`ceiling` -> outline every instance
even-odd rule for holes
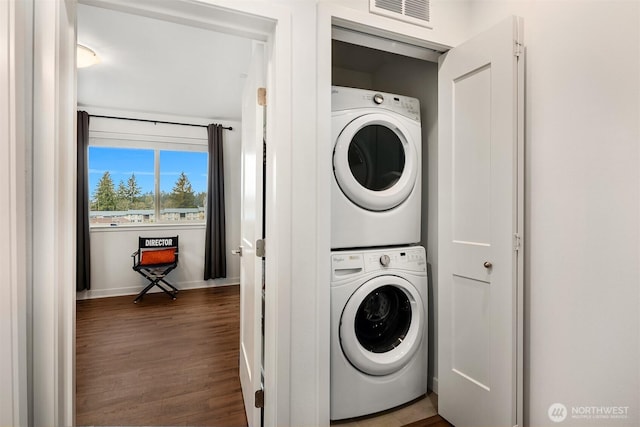
[[[79,69],[77,78],[78,104],[83,107],[101,107],[110,109],[214,119],[241,120],[241,94],[250,62],[252,41],[242,37],[106,9],[79,4],[78,9],[78,42],[94,50],[100,58],[100,63],[91,67]]]

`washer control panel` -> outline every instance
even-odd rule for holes
[[[339,280],[347,277],[360,275],[376,271],[382,271],[392,269],[415,272],[426,272],[427,267],[426,262],[426,256],[424,248],[419,246],[402,248],[376,249],[359,252],[334,252],[331,259],[332,267],[332,280]]]
[[[426,271],[426,257],[424,248],[419,247],[384,249],[368,251],[363,254],[364,258],[364,268],[366,272],[377,271],[375,270],[398,269],[407,271],[422,272]]]

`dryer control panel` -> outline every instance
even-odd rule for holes
[[[385,270],[400,270],[426,274],[427,267],[425,249],[419,246],[413,246],[415,247],[376,249],[354,252],[348,251],[336,252],[332,253],[332,280],[337,280],[349,276]]]
[[[411,97],[375,91],[343,87],[332,86],[332,111],[337,111],[348,110],[356,108],[368,108],[366,107],[385,109],[402,115],[420,123],[420,107],[419,100]]]

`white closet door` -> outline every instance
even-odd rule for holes
[[[506,427],[521,424],[522,368],[522,250],[518,249],[522,223],[522,165],[523,149],[521,133],[523,59],[520,38],[522,21],[514,16],[454,49],[441,58],[439,76],[439,318],[438,386],[440,414],[457,427],[474,426]]]

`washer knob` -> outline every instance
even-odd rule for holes
[[[390,262],[390,257],[387,255],[385,254],[380,257],[379,261],[382,266],[386,267],[388,266]]]
[[[384,101],[384,97],[380,94],[375,94],[373,97],[373,99],[374,103],[378,104],[382,104]]]

